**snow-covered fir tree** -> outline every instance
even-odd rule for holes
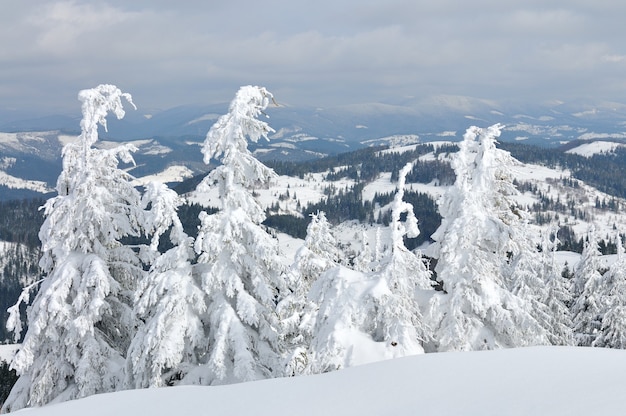
[[[617,259],[611,266],[604,276],[604,284],[599,288],[600,292],[600,296],[605,306],[600,333],[593,342],[591,346],[622,349],[626,349],[626,257],[624,253],[623,241],[619,235],[616,239],[617,255]]]
[[[435,271],[446,292],[439,301],[441,316],[436,335],[440,351],[461,350],[477,350],[540,344],[547,343],[545,332],[524,307],[525,303],[509,291],[503,276],[511,248],[512,231],[509,225],[519,218],[515,202],[511,197],[516,191],[512,183],[511,167],[512,159],[509,153],[495,148],[502,126],[495,125],[484,130],[473,126],[467,130],[452,163],[457,177],[454,186],[450,187],[439,203],[442,224],[432,236],[436,243],[433,247],[433,255],[438,261]]]
[[[572,301],[571,290],[571,283],[563,276],[561,271],[556,262],[555,254],[559,243],[557,236],[558,234],[558,226],[545,233],[542,243],[542,273],[545,284],[545,290],[543,296],[542,303],[546,305],[548,309],[549,326],[548,335],[551,344],[556,345],[574,345],[572,316],[569,307]]]
[[[372,267],[373,257],[372,252],[369,241],[369,238],[366,231],[362,231],[360,242],[361,244],[361,249],[354,259],[353,262],[353,269],[359,271],[364,272],[368,272],[372,271]]]
[[[601,255],[596,237],[595,229],[592,225],[588,232],[580,260],[574,272],[573,283],[574,300],[571,307],[575,341],[578,346],[591,346],[599,335],[602,327],[603,316],[606,310],[605,300],[602,294],[605,281],[600,271],[600,259]]]
[[[3,408],[5,412],[28,406],[40,406],[53,401],[62,401],[115,390],[121,386],[124,359],[135,325],[131,311],[132,294],[137,280],[143,273],[139,259],[133,249],[120,243],[123,237],[140,235],[142,213],[140,195],[130,182],[130,176],[118,167],[119,159],[130,163],[134,146],[123,146],[106,150],[92,147],[98,138],[98,125],[106,126],[106,114],[112,111],[119,119],[124,116],[122,98],[132,103],[131,97],[112,85],[101,85],[79,93],[83,116],[78,142],[66,145],[63,151],[63,170],[57,182],[57,195],[45,204],[45,221],[39,233],[43,254],[40,264],[46,276],[33,303],[28,310],[28,329],[21,348],[12,364],[20,376]]]
[[[403,240],[404,236],[416,237],[419,233],[412,205],[403,201],[405,178],[412,166],[410,164],[401,170],[397,193],[392,204],[391,237],[391,246],[386,255],[381,254],[380,271],[367,274],[339,266],[327,270],[313,285],[309,294],[310,303],[318,306],[318,310],[312,322],[312,338],[307,355],[308,361],[304,373],[318,373],[331,371],[368,361],[366,350],[375,351],[378,359],[398,357],[424,352],[423,344],[431,338],[430,330],[424,322],[417,298],[418,291],[431,290],[430,274],[421,257],[407,250]],[[405,222],[399,219],[406,214]]]
[[[182,224],[177,214],[177,209],[183,201],[176,193],[163,184],[157,183],[149,183],[143,197],[143,204],[146,208],[146,231],[153,236],[149,252],[157,258],[151,260],[151,267],[147,275],[139,284],[136,292],[134,309],[138,319],[142,322],[130,346],[127,356],[126,372],[127,386],[131,388],[158,387],[170,384],[184,377],[190,367],[197,366],[199,360],[197,352],[204,341],[203,336],[202,315],[205,311],[204,294],[195,278],[191,262],[194,258],[193,239],[184,232]],[[168,232],[172,247],[161,255],[158,250],[160,238]]]
[[[432,331],[425,322],[417,300],[417,291],[432,291],[431,275],[420,253],[416,254],[408,250],[403,242],[405,237],[414,238],[419,236],[418,221],[414,213],[412,204],[404,201],[406,175],[413,169],[413,164],[409,163],[399,171],[398,187],[391,206],[391,219],[390,223],[391,235],[390,249],[381,262],[381,268],[373,277],[377,282],[370,296],[376,312],[369,321],[373,326],[372,336],[374,340],[386,342],[396,350],[394,356],[403,356],[424,352],[423,345],[432,339]],[[405,220],[401,221],[401,216],[405,216]]]
[[[528,213],[516,207],[515,211],[517,215],[508,221],[509,233],[511,241],[507,255],[510,259],[503,270],[510,291],[525,303],[524,307],[543,329],[551,342],[555,341],[560,345],[563,340],[557,340],[563,328],[552,328],[556,323],[549,307],[546,302],[547,282],[551,277],[545,274],[556,272],[553,267],[554,261],[552,251],[539,252],[531,238],[528,232]]]
[[[331,231],[329,223],[324,212],[319,212],[310,214],[311,220],[307,228],[307,233],[303,247],[296,252],[295,265],[303,281],[302,284],[307,289],[310,287],[311,283],[317,279],[321,273],[341,262],[342,254],[338,247],[338,243]]]
[[[220,117],[208,133],[202,150],[207,164],[215,157],[223,163],[211,172],[199,186],[199,190],[217,186],[222,206],[220,211],[212,215],[201,213],[199,234],[195,242],[195,251],[199,255],[197,268],[206,297],[204,356],[200,367],[187,375],[184,383],[215,384],[254,380],[282,374],[276,305],[277,297],[285,290],[284,267],[280,259],[278,243],[261,225],[265,217],[263,209],[255,199],[252,190],[266,185],[275,178],[275,173],[253,157],[247,147],[247,140],[256,141],[273,131],[267,123],[258,119],[274,97],[264,88],[246,85],[238,91],[226,115]]]
[[[375,342],[365,328],[371,326],[369,320],[373,315],[373,307],[365,301],[375,281],[366,274],[349,269],[343,266],[336,266],[323,273],[318,280],[314,282],[308,295],[308,299],[312,304],[317,306],[317,310],[309,324],[311,328],[311,339],[304,361],[305,366],[300,372],[304,374],[315,374],[333,371],[361,363],[360,358],[363,349],[371,348]],[[382,348],[386,349],[384,343],[379,343]]]
[[[287,375],[294,375],[301,374],[304,370],[308,361],[306,350],[310,342],[312,329],[311,325],[318,307],[307,298],[312,283],[316,281],[323,272],[339,264],[341,256],[337,241],[331,231],[329,223],[324,212],[318,212],[310,214],[311,220],[308,226],[304,244],[296,253],[294,263],[286,274],[290,293],[278,304],[278,311],[281,321],[280,336],[284,339],[286,351],[285,370]]]

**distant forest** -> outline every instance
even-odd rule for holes
[[[299,238],[304,238],[309,219],[308,213],[324,211],[329,221],[334,224],[349,220],[357,220],[373,224],[388,224],[388,213],[374,214],[375,205],[383,206],[392,200],[393,194],[377,195],[373,201],[363,201],[361,195],[362,187],[383,172],[392,172],[392,180],[396,180],[398,172],[406,163],[433,151],[436,155],[458,151],[457,145],[436,146],[427,143],[417,146],[415,150],[401,153],[390,151],[384,147],[369,147],[346,153],[318,159],[297,162],[276,160],[265,163],[279,174],[302,177],[307,173],[329,171],[325,179],[332,181],[344,178],[353,179],[357,184],[351,188],[334,194],[329,190],[327,198],[317,203],[300,207],[300,217],[275,213],[270,206],[267,212],[266,225]],[[524,163],[532,163],[569,169],[574,177],[614,197],[626,198],[626,148],[619,147],[612,153],[595,155],[589,158],[564,152],[575,144],[562,149],[552,149],[528,145],[516,142],[501,142],[499,147],[510,152],[512,156]],[[46,201],[42,198],[0,201],[0,240],[25,244],[31,248],[39,248],[38,232],[43,222],[43,213],[40,209]],[[438,227],[441,219],[437,211],[436,201],[430,195],[408,191],[405,199],[413,204],[415,213],[420,222],[421,235],[417,239],[406,242],[410,249],[428,240],[433,231]],[[440,160],[418,161],[407,177],[407,182],[428,182],[437,181],[442,185],[452,184],[456,177],[448,163]],[[180,216],[187,232],[194,237],[199,221],[197,216],[202,208],[196,205],[185,205],[180,208]],[[542,211],[549,209],[568,211],[572,207],[554,205],[558,202],[545,199],[532,209],[536,222],[541,223],[550,219],[542,217]],[[582,241],[565,228],[559,236],[563,249],[581,252]],[[175,190],[181,194],[193,190],[205,175],[203,174],[176,185]],[[614,202],[608,200],[595,202],[609,210]],[[601,244],[606,252],[611,252],[611,243]],[[332,169],[341,165],[342,169]]]

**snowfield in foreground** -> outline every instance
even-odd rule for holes
[[[252,415],[260,416],[295,415],[301,416],[312,415],[438,415],[499,415],[609,415],[626,414],[626,351],[575,347],[534,347],[528,348],[479,352],[429,354],[391,360],[320,375],[278,379],[216,387],[200,387],[196,386],[127,391],[96,396],[21,412],[30,416],[127,415]]]

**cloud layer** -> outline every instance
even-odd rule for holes
[[[587,1],[492,1],[363,0],[300,2],[287,0],[171,1],[27,1],[0,0],[2,11],[0,21],[0,89],[0,108],[77,109],[76,94],[80,89],[111,82],[132,93],[141,108],[166,108],[183,104],[229,101],[240,84],[262,84],[275,93],[280,101],[293,104],[326,105],[374,101],[397,100],[407,96],[449,94],[521,101],[582,98],[623,101],[626,90],[626,27],[621,20],[626,12],[626,3],[605,0]]]

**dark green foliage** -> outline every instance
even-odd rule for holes
[[[418,221],[418,226],[421,234],[416,238],[405,238],[405,245],[410,251],[429,241],[431,236],[441,224],[441,217],[438,212],[436,201],[428,194],[412,191],[405,191],[403,200],[412,204],[414,213]],[[374,203],[384,207],[394,199],[394,193],[386,194],[375,194]],[[388,226],[391,219],[391,212],[388,210],[381,213],[375,222]]]
[[[18,378],[15,370],[12,370],[7,362],[2,361],[0,364],[0,406],[5,402],[13,386],[16,382]]]
[[[201,211],[205,211],[210,215],[218,212],[218,208],[208,207],[204,207],[198,204],[193,203],[189,204],[185,204],[181,205],[178,209],[178,215],[183,225],[184,230],[186,234],[190,236],[195,238],[198,233],[198,228],[200,225],[199,215]]]
[[[310,204],[301,211],[304,216],[320,211],[325,212],[326,216],[330,223],[335,224],[350,220],[357,220],[361,222],[372,222],[372,205],[370,201],[363,201],[362,196],[363,184],[358,184],[346,190],[340,190],[336,194],[329,191],[329,195],[326,199],[314,204]]]
[[[15,304],[22,291],[23,285],[38,280],[41,274],[38,264],[40,256],[40,247],[31,248],[25,245],[16,244],[7,245],[4,251],[0,252],[0,264],[4,264],[0,272],[0,341],[5,342],[9,342],[12,338],[12,334],[7,331],[5,324],[8,317],[7,309]],[[24,313],[21,317],[25,318]]]
[[[44,206],[45,200],[39,198],[35,199],[28,199],[5,201],[0,201],[0,240],[24,244],[32,248],[40,246],[38,234],[44,219],[43,215],[43,211],[38,208]]]
[[[306,173],[324,172],[339,166],[350,166],[349,170],[341,177],[353,177],[350,175],[356,175],[356,165],[365,164],[367,160],[373,160],[378,151],[385,149],[385,147],[370,147],[355,151],[318,159],[301,162],[295,162],[276,160],[263,162],[269,167],[273,169],[277,174],[303,178]],[[365,177],[371,175],[367,165],[365,169],[361,169],[361,178],[365,180]]]
[[[208,174],[208,173],[203,173],[195,176],[191,178],[187,179],[173,187],[172,189],[180,195],[190,192],[196,189],[199,184]]]
[[[438,183],[441,186],[446,186],[454,184],[456,176],[449,163],[438,160],[434,160],[430,161],[417,161],[414,165],[413,169],[406,175],[406,181],[410,183],[430,183],[434,181]]]
[[[262,225],[267,226],[296,238],[305,239],[307,232],[307,227],[310,221],[308,216],[303,218],[290,215],[273,215],[266,218]]]

